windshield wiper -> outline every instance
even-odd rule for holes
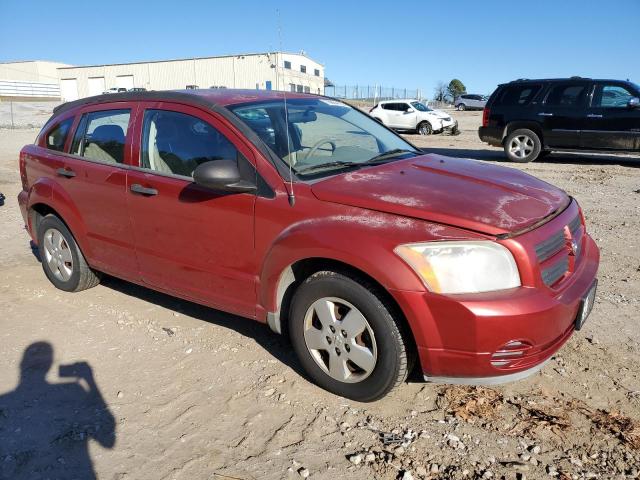
[[[384,162],[395,156],[402,154],[409,153],[416,155],[418,155],[417,151],[405,149],[393,149],[375,156],[368,160],[363,162],[343,161],[335,161],[311,166],[297,170],[297,173],[301,174],[305,174],[328,169],[331,170],[339,168],[359,167],[373,165]]]
[[[335,169],[332,167],[353,167],[358,166],[363,164],[359,162],[343,161],[334,161],[331,162],[315,165],[308,166],[308,167],[297,170],[297,173],[303,174],[328,169]]]
[[[382,162],[389,159],[399,155],[407,153],[411,153],[418,156],[418,152],[413,150],[403,149],[393,149],[386,152],[384,152],[371,158],[365,162],[360,163],[360,165],[370,165]]]

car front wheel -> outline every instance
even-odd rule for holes
[[[417,130],[418,134],[423,135],[423,136],[430,135],[433,133],[433,129],[430,123],[425,121],[423,121],[418,125]]]
[[[540,154],[542,148],[540,139],[536,133],[528,129],[518,129],[509,134],[504,144],[504,149],[509,160],[520,163],[527,163],[535,160]]]
[[[46,276],[56,288],[70,292],[76,292],[96,286],[99,282],[99,275],[90,268],[85,259],[73,236],[64,223],[57,216],[49,214],[40,221],[37,232],[39,256]]]
[[[464,104],[459,104],[457,108],[457,110],[461,111],[465,111],[466,109],[466,105]]]
[[[334,272],[322,271],[312,275],[299,286],[293,297],[289,319],[289,332],[294,349],[304,369],[316,384],[335,394],[358,401],[364,402],[377,400],[406,379],[410,363],[409,342],[384,302],[374,293],[376,289],[364,280]]]

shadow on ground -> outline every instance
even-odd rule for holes
[[[96,441],[104,448],[113,448],[116,439],[115,421],[94,379],[92,370],[88,363],[82,362],[60,366],[58,376],[69,380],[58,383],[47,382],[46,377],[53,363],[53,347],[48,342],[36,342],[26,348],[20,366],[20,382],[13,391],[0,395],[0,478],[6,479],[65,478],[92,479],[96,478],[89,452],[89,439]]]
[[[101,285],[121,293],[162,307],[176,312],[232,330],[248,338],[252,339],[275,358],[292,369],[301,376],[308,379],[305,373],[302,369],[292,348],[287,335],[278,335],[272,332],[265,324],[249,319],[231,314],[175,297],[113,277],[105,275],[102,279]]]

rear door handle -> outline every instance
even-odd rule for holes
[[[603,118],[603,115],[601,114],[588,114],[587,117],[590,118]]]
[[[542,112],[537,114],[539,115],[537,116],[552,117],[553,115],[553,113],[550,113]]]
[[[139,184],[133,184],[130,186],[130,190],[135,193],[147,196],[153,196],[158,194],[158,190],[157,189],[145,187]]]
[[[67,169],[63,168],[59,168],[56,172],[58,175],[63,176],[68,178],[72,178],[76,176],[76,174],[74,171]]]

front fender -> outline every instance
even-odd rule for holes
[[[413,272],[392,250],[399,242],[393,241],[391,236],[384,237],[380,231],[393,227],[387,223],[402,220],[412,224],[418,221],[370,211],[367,216],[335,216],[303,221],[287,229],[275,239],[264,260],[260,277],[260,303],[268,311],[275,311],[277,307],[277,286],[281,276],[286,269],[299,261],[318,258],[342,262],[369,275],[386,289],[396,289],[418,291],[424,290],[424,286]]]

